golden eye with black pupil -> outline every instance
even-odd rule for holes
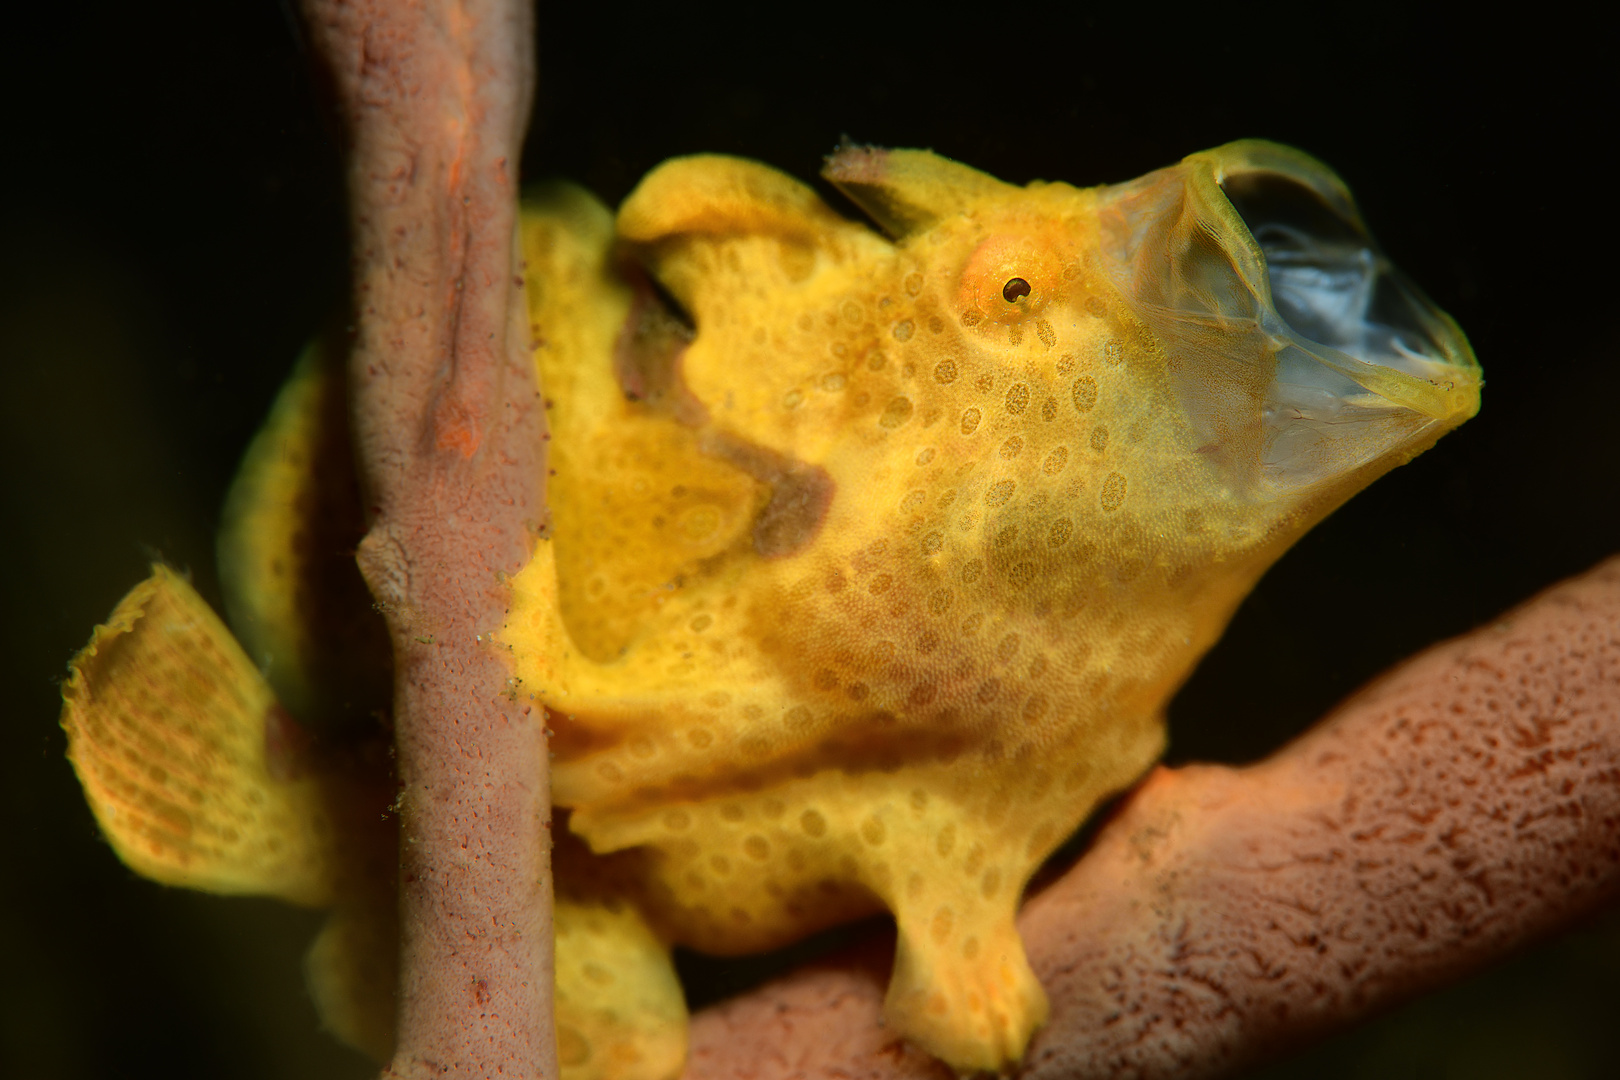
[[[1030,294],[1032,288],[1024,278],[1015,277],[1008,280],[1003,287],[1002,293],[1005,300],[1011,304],[1019,299]]]

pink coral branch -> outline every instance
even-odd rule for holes
[[[1127,801],[1077,866],[1030,902],[1019,920],[1035,970],[1052,996],[1053,1017],[1032,1046],[1023,1074],[1032,1077],[1203,1077],[1225,1075],[1469,973],[1615,899],[1620,892],[1620,557],[1554,588],[1474,633],[1431,649],[1380,678],[1293,744],[1253,767],[1158,769]],[[870,949],[788,977],[696,1017],[688,1077],[706,1080],[839,1077],[868,1079],[949,1075],[880,1030],[886,958]]]
[[[351,362],[356,448],[372,526],[360,549],[361,568],[389,623],[395,653],[395,723],[401,796],[401,965],[397,1050],[386,1076],[554,1076],[548,766],[544,733],[488,641],[508,605],[504,578],[524,564],[543,514],[542,416],[531,366],[516,228],[517,167],[533,84],[531,13],[518,0],[305,0],[305,15],[330,73],[348,135],[357,337]]]

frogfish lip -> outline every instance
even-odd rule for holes
[[[1460,327],[1392,266],[1368,232],[1345,185],[1329,168],[1297,150],[1249,139],[1190,156],[1172,167],[1103,191],[1100,206],[1103,255],[1115,288],[1165,349],[1167,374],[1196,430],[1255,486],[1275,495],[1312,488],[1368,466],[1407,459],[1477,412],[1482,380],[1478,364]]]

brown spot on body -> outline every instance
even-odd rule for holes
[[[689,426],[700,426],[709,419],[706,407],[688,390],[680,372],[683,355],[694,334],[645,271],[630,263],[619,269],[632,290],[631,308],[615,341],[613,355],[614,373],[627,400],[670,413],[677,421]]]
[[[889,402],[879,420],[879,424],[883,427],[891,429],[900,427],[910,418],[913,412],[913,405],[909,398],[902,396],[897,396]]]
[[[998,507],[1005,505],[1011,498],[1016,488],[1015,480],[1001,480],[987,488],[984,500],[987,506]]]
[[[772,496],[756,517],[753,533],[754,547],[758,554],[771,560],[795,554],[813,541],[819,532],[836,490],[836,484],[824,469],[757,446],[739,438],[721,433],[706,435],[702,444],[704,452],[723,458],[757,480],[770,486]]]
[[[1086,412],[1092,409],[1096,405],[1098,396],[1098,388],[1095,379],[1090,376],[1081,376],[1074,381],[1072,392],[1073,401],[1077,411]]]
[[[1111,512],[1116,510],[1125,503],[1127,488],[1126,477],[1116,472],[1108,474],[1104,482],[1100,496],[1100,505],[1105,512]]]

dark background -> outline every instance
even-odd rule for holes
[[[524,174],[572,176],[613,204],[665,156],[701,150],[743,153],[808,179],[842,135],[877,144],[930,147],[1012,181],[1118,182],[1232,138],[1260,135],[1304,147],[1343,173],[1388,252],[1468,331],[1488,376],[1481,416],[1359,497],[1304,540],[1264,581],[1172,709],[1172,759],[1253,760],[1384,667],[1620,550],[1620,482],[1613,298],[1613,67],[1608,32],[1535,5],[1496,22],[1346,5],[1210,7],[1194,17],[1136,3],[1062,14],[1004,1],[970,10],[803,7],[790,14],[595,4],[541,5],[540,90]],[[372,1067],[317,1032],[298,966],[319,917],[264,901],[224,900],[155,887],[122,869],[98,835],[63,756],[56,685],[70,656],[157,555],[191,570],[205,595],[217,600],[211,540],[225,484],[301,344],[343,299],[346,261],[340,165],[292,15],[274,3],[85,4],[7,24],[0,208],[0,690],[6,697],[0,729],[0,1077],[364,1077]],[[1267,1077],[1595,1077],[1620,1074],[1620,917],[1610,916],[1262,1074]]]

